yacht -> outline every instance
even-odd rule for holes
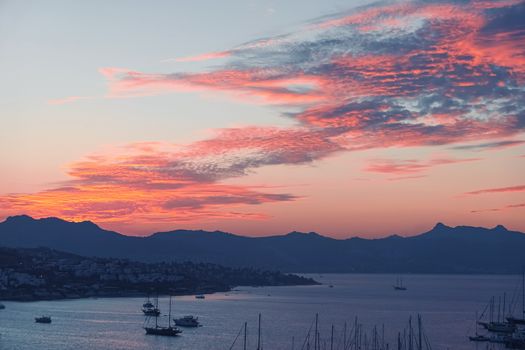
[[[147,316],[159,316],[160,314],[160,310],[158,307],[158,298],[156,298],[156,303],[155,305],[150,301],[149,296],[142,306],[142,312]]]
[[[197,317],[195,317],[191,315],[187,315],[177,319],[174,319],[174,321],[177,326],[184,327],[198,327],[202,326],[199,322]]]

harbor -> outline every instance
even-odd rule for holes
[[[356,317],[362,331],[362,345],[366,333],[369,349],[373,343],[375,327],[378,340],[384,338],[390,349],[396,349],[399,333],[403,344],[405,328],[407,340],[410,316],[413,330],[417,336],[419,314],[422,319],[423,330],[432,349],[474,350],[505,349],[504,344],[469,341],[468,336],[475,334],[474,319],[476,311],[483,311],[491,297],[513,290],[522,277],[514,275],[404,275],[404,284],[410,288],[400,293],[391,287],[397,276],[376,274],[325,274],[309,276],[324,283],[316,286],[276,287],[239,287],[227,293],[206,294],[204,299],[196,299],[194,295],[172,297],[171,321],[190,315],[197,317],[202,327],[178,327],[183,332],[177,337],[149,336],[143,328],[146,317],[141,310],[147,298],[92,298],[55,301],[17,302],[1,301],[7,308],[0,311],[0,349],[30,350],[37,341],[41,349],[66,350],[74,346],[76,350],[101,349],[137,350],[147,348],[166,349],[229,349],[241,328],[247,322],[247,348],[257,349],[258,315],[262,315],[261,331],[264,349],[290,350],[294,341],[294,350],[300,349],[317,315],[321,343],[329,348],[332,324],[334,328],[335,346],[343,336],[345,322],[349,339]],[[168,326],[169,297],[160,295],[158,303],[159,310],[158,325]],[[52,324],[36,324],[33,317],[48,315],[52,317]],[[243,349],[242,333],[232,350]],[[313,350],[314,332],[310,330],[310,350]],[[155,295],[149,298],[155,306]],[[415,341],[413,350],[417,350]]]

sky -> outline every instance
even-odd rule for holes
[[[331,237],[380,237],[392,234],[410,235],[428,230],[436,223],[492,227],[501,224],[512,230],[525,230],[525,1],[512,0],[320,1],[88,1],[0,1],[1,113],[0,144],[0,219],[23,213],[37,218],[54,216],[73,221],[90,220],[105,228],[136,236],[179,228],[218,230],[253,236],[315,231]]]

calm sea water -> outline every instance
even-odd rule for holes
[[[521,282],[520,276],[487,276],[411,275],[403,276],[408,291],[396,291],[391,287],[397,277],[389,275],[324,274],[311,276],[325,284],[320,286],[251,288],[241,287],[234,292],[209,295],[203,301],[190,296],[172,298],[172,316],[191,314],[198,316],[204,326],[197,329],[185,329],[182,335],[176,338],[147,336],[142,328],[144,319],[140,311],[143,298],[114,298],[32,302],[4,302],[6,309],[0,311],[0,350],[59,350],[66,349],[85,350],[120,349],[124,350],[147,349],[178,349],[182,350],[229,349],[242,326],[247,320],[249,349],[256,349],[257,315],[262,313],[262,331],[264,350],[292,349],[292,337],[295,337],[295,349],[300,349],[316,313],[319,313],[321,336],[328,339],[332,323],[335,327],[336,340],[341,335],[345,320],[351,325],[356,315],[367,330],[384,324],[386,341],[394,345],[396,333],[405,326],[410,315],[422,314],[425,331],[434,349],[476,349],[477,344],[468,342],[467,335],[474,333],[474,313],[483,309],[491,296],[507,293],[509,300]],[[44,314],[52,316],[53,324],[35,324],[34,317]],[[168,311],[168,299],[164,297],[159,300],[163,313]],[[242,349],[241,335],[233,349]],[[158,319],[161,324],[167,324],[167,315]],[[479,344],[479,349],[485,349],[487,344]]]

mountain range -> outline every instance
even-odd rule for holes
[[[91,222],[70,222],[55,218],[34,219],[25,215],[10,217],[0,224],[0,246],[23,248],[45,247],[85,256],[123,258],[144,262],[177,261],[209,262],[236,267],[244,266],[293,272],[407,273],[519,273],[525,264],[525,233],[511,231],[500,225],[492,228],[465,226],[449,227],[439,222],[430,231],[408,237],[394,235],[377,239],[367,239],[356,237],[345,239],[335,239],[312,232],[308,233],[293,232],[283,235],[264,237],[247,237],[219,231],[181,230],[155,233],[145,237],[132,237],[103,229]]]

